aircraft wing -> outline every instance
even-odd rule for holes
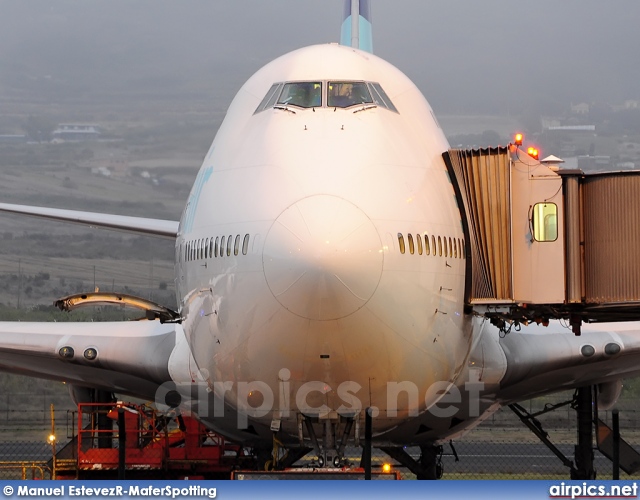
[[[53,220],[72,222],[85,225],[150,235],[173,239],[177,236],[179,222],[175,221],[106,214],[80,211],[10,204],[0,203],[0,211],[31,216]]]
[[[506,357],[507,366],[497,395],[500,400],[508,402],[529,399],[549,392],[616,381],[640,375],[640,322],[600,323],[582,326],[582,336],[576,336],[559,322],[552,322],[549,327],[535,326],[523,327],[521,332],[512,332],[499,341]]]
[[[65,322],[0,322],[0,371],[62,381],[80,387],[88,387],[150,399],[154,398],[157,388],[163,383],[171,380],[168,367],[169,358],[176,344],[178,324],[162,324],[158,321],[124,321],[120,322],[69,323]],[[95,359],[90,359],[93,352],[86,349],[95,349]]]

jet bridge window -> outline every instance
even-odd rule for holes
[[[279,98],[276,103],[283,106],[292,105],[304,108],[318,107],[322,106],[322,82],[294,82],[292,83],[285,83]]]
[[[345,108],[355,105],[368,103],[373,104],[373,100],[367,84],[363,82],[329,82],[328,89],[328,107]]]
[[[533,236],[536,241],[543,242],[549,242],[556,241],[558,237],[557,220],[557,205],[553,203],[538,203],[533,206],[532,215]]]

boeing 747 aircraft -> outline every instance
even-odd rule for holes
[[[424,456],[415,465],[420,477],[435,477],[435,447],[475,427],[503,405],[560,390],[598,384],[602,400],[616,401],[622,379],[640,372],[640,329],[636,324],[586,325],[580,338],[554,323],[503,336],[486,320],[465,310],[464,293],[469,244],[465,239],[460,212],[442,155],[450,147],[425,97],[401,71],[372,53],[369,2],[346,0],[341,44],[314,45],[285,54],[260,69],[240,88],[204,160],[179,222],[3,204],[0,210],[150,235],[175,240],[176,312],[139,299],[97,293],[67,299],[69,309],[87,303],[127,303],[147,310],[148,321],[97,323],[0,323],[0,370],[67,382],[76,401],[90,401],[95,390],[179,405],[217,433],[258,450],[271,450],[274,434],[290,449],[310,447],[326,463],[341,464],[342,441],[363,433],[364,409],[371,408],[373,443],[398,457],[406,445],[420,446]]]

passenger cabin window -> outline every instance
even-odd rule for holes
[[[227,239],[227,256],[231,256],[231,252],[233,241],[233,235],[229,235]]]
[[[249,243],[250,236],[247,233],[244,237],[242,248],[242,253],[243,255],[247,255]]]
[[[367,84],[363,82],[329,82],[328,89],[328,107],[345,108],[360,104],[374,104],[369,90]]]
[[[425,234],[424,236],[425,248],[425,253],[426,255],[430,255],[430,247],[429,236]]]
[[[421,255],[423,254],[423,250],[422,239],[421,235],[418,233],[416,236],[416,241],[418,249],[418,254]]]
[[[411,233],[408,234],[408,239],[410,255],[415,253],[415,249],[413,237]]]
[[[557,206],[553,203],[538,203],[534,205],[532,215],[533,235],[535,240],[541,242],[549,242],[556,241],[558,237],[557,220]]]
[[[286,83],[276,104],[283,105],[292,105],[304,108],[318,107],[322,106],[322,82],[297,82],[295,83]]]
[[[234,243],[234,256],[238,256],[239,252],[240,244],[240,235],[236,235]]]
[[[405,242],[402,233],[398,233],[397,235],[398,239],[400,252],[401,254],[405,254]]]

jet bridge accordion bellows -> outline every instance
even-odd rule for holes
[[[467,285],[467,297],[474,299],[486,299],[509,300],[513,297],[512,282],[510,274],[511,266],[510,193],[509,158],[507,148],[492,148],[471,150],[451,150],[444,154],[454,186],[458,189],[457,200],[462,201],[464,213],[465,238],[469,243],[466,250],[471,253],[467,260],[471,267],[471,281]]]

